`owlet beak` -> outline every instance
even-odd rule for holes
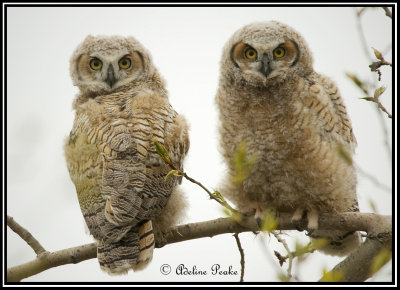
[[[261,61],[262,64],[261,71],[266,77],[270,74],[271,70],[270,66],[269,65],[270,61],[268,56],[267,54],[263,54]]]
[[[106,81],[108,85],[109,85],[111,89],[113,85],[116,82],[114,74],[114,71],[112,65],[109,65],[107,72],[107,76]]]

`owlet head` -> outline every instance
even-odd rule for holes
[[[110,36],[93,36],[89,35],[85,39],[76,49],[71,58],[70,63],[70,72],[74,85],[78,86],[82,93],[91,95],[96,94],[109,93],[133,81],[146,79],[152,77],[156,70],[152,65],[150,53],[133,37]]]
[[[303,76],[312,72],[312,57],[306,44],[301,35],[290,27],[281,23],[274,21],[260,22],[250,24],[235,32],[225,46],[223,51],[221,72],[222,76],[234,82],[239,82],[249,84],[257,87],[280,83],[297,76]]]

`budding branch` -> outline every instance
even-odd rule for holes
[[[371,276],[370,266],[374,257],[384,248],[391,250],[392,244],[392,217],[368,213],[343,213],[339,215],[323,214],[319,217],[319,229],[326,230],[361,231],[367,232],[367,238],[365,242],[332,270],[345,272],[344,281],[364,281]],[[239,223],[231,218],[223,218],[207,221],[181,225],[170,228],[161,233],[156,233],[156,247],[160,248],[169,244],[230,233],[253,232],[259,232],[259,226],[253,217],[242,217]],[[7,282],[16,282],[44,271],[48,269],[67,264],[74,264],[97,257],[97,247],[96,242],[54,252],[47,252],[42,246],[36,259],[27,263],[7,269]],[[33,239],[40,245],[27,230],[17,224],[12,218],[8,217],[7,222],[8,226],[24,239],[37,253],[36,243],[29,242]],[[296,230],[296,226],[291,223],[291,215],[282,213],[278,219],[278,230]],[[33,237],[28,239],[25,237]]]

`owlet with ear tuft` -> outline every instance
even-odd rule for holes
[[[289,26],[275,21],[250,24],[237,31],[229,40],[223,49],[219,85],[216,100],[219,110],[220,124],[219,128],[222,153],[228,166],[228,175],[223,190],[227,196],[242,212],[255,213],[257,219],[261,219],[267,210],[293,213],[293,223],[299,223],[304,214],[308,219],[308,228],[311,238],[326,238],[328,243],[319,250],[332,255],[345,255],[359,245],[361,240],[358,232],[318,230],[318,215],[324,213],[359,212],[356,191],[356,173],[351,161],[356,146],[356,142],[347,113],[338,89],[331,79],[314,71],[311,53],[302,36]],[[246,177],[240,182],[233,182],[233,177],[238,173],[233,159],[240,145],[245,143],[248,156],[255,156],[255,163]]]
[[[97,255],[101,268],[111,274],[125,273],[130,269],[141,269],[152,259],[154,244],[154,231],[159,231],[178,222],[184,212],[185,200],[176,187],[179,181],[176,177],[163,180],[170,168],[160,159],[153,143],[154,138],[170,152],[171,159],[180,168],[189,148],[188,126],[183,116],[177,114],[170,105],[164,83],[153,63],[149,53],[134,37],[106,36],[88,36],[76,49],[71,58],[70,71],[73,82],[80,90],[73,104],[76,113],[73,127],[65,143],[65,154],[70,177],[75,185],[81,210],[89,230],[98,243]]]

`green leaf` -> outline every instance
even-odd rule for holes
[[[367,101],[375,102],[375,99],[371,97],[361,97],[363,98],[359,98]]]
[[[222,207],[222,210],[225,215],[229,217],[233,220],[237,222],[243,221],[242,220],[242,215],[238,212],[233,211],[226,207]]]
[[[270,232],[277,229],[278,227],[278,220],[274,211],[266,211],[262,220],[261,226],[261,230]]]
[[[311,252],[313,249],[309,246],[311,245],[306,245],[306,246],[299,244],[296,240],[295,250],[294,254],[297,258],[298,257]]]
[[[371,273],[372,275],[379,271],[386,263],[392,259],[392,251],[389,250],[385,248],[381,250],[374,258],[371,265]]]
[[[357,86],[361,87],[362,83],[358,78],[358,77],[353,74],[347,73],[346,72],[346,76],[354,82]]]
[[[215,191],[211,194],[220,201],[222,202],[226,202],[224,198],[219,191]]]
[[[229,217],[232,217],[232,212],[226,208],[224,206],[222,209],[224,214]]]
[[[234,174],[231,178],[231,181],[236,184],[239,184],[243,182],[249,175],[253,167],[256,162],[257,158],[255,154],[250,155],[248,154],[247,149],[246,142],[242,141],[238,146],[234,154],[233,160],[234,170]]]
[[[339,143],[337,143],[337,151],[342,158],[350,165],[353,163],[352,158],[352,157],[349,152],[345,149],[343,145]]]
[[[371,200],[369,200],[369,204],[371,208],[373,213],[374,213],[378,212],[376,211],[376,207],[375,203]]]
[[[383,57],[381,52],[376,49],[372,47],[371,47],[373,50],[376,58],[382,61],[383,61]]]
[[[346,76],[353,81],[355,85],[359,87],[365,94],[368,94],[368,90],[366,89],[367,85],[367,84],[363,82],[356,76],[354,74],[346,73]]]
[[[382,86],[376,89],[374,94],[374,98],[378,99],[381,95],[385,92],[386,88],[385,86]]]
[[[320,238],[318,239],[312,239],[310,244],[309,247],[308,245],[309,249],[315,250],[313,249],[319,249],[325,246],[329,243],[329,241],[328,239]]]
[[[159,155],[164,162],[172,166],[173,165],[168,152],[162,144],[154,137],[153,140],[154,145],[155,143],[156,150]]]
[[[323,275],[321,279],[321,282],[341,282],[344,275],[342,271],[331,271],[327,272],[326,269],[323,269]]]
[[[179,172],[181,171],[176,170],[172,170],[170,171],[169,171],[167,175],[164,178],[164,180],[166,180],[173,176],[175,176],[180,177],[184,175]]]
[[[289,276],[282,273],[279,273],[278,275],[278,279],[282,282],[290,282],[291,278]]]

